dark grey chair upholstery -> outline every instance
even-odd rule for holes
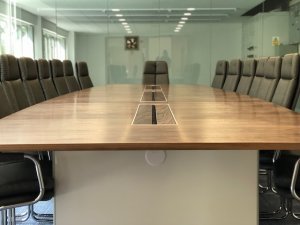
[[[299,55],[297,54],[289,54],[284,56],[282,60],[281,71],[281,76],[280,78],[273,97],[272,100],[273,103],[289,108],[290,108],[292,103],[298,81],[299,71]]]
[[[89,72],[88,67],[86,62],[77,62],[76,64],[77,76],[81,89],[84,89],[88,88],[93,87],[93,84],[91,79],[89,75]]]
[[[38,74],[43,91],[46,98],[46,99],[50,99],[58,96],[58,94],[55,87],[51,76],[51,72],[50,65],[48,61],[44,59],[39,59],[38,61],[37,59],[38,73]]]
[[[69,93],[69,91],[64,74],[63,68],[63,64],[60,60],[54,59],[50,61],[52,74],[53,81],[58,94],[61,95]]]
[[[153,85],[156,84],[156,61],[146,61],[144,66],[143,79],[143,84]]]
[[[156,61],[156,84],[169,84],[168,66],[166,62],[164,61]]]
[[[264,78],[263,78],[259,87],[257,91],[257,97],[267,101],[271,101],[273,97],[276,88],[280,77],[281,62],[281,58],[279,57],[269,57],[264,66]]]
[[[18,63],[17,59],[12,55],[1,55],[0,57],[1,73],[1,80],[3,84],[5,92],[8,97],[9,101],[10,101],[14,111],[17,111],[25,108],[30,106],[29,100],[27,95],[25,89],[23,82],[22,82]]]
[[[225,82],[223,86],[223,90],[228,91],[236,91],[236,89],[238,85],[240,79],[241,71],[241,61],[238,59],[234,60],[231,60],[229,64],[228,71],[227,75],[226,76]]]
[[[214,79],[212,83],[212,87],[217,88],[218,88],[222,89],[225,81],[228,67],[228,62],[225,60],[219,60],[216,65],[215,74]]]
[[[2,118],[14,112],[15,112],[15,111],[12,106],[5,92],[4,88],[2,84],[0,84],[0,101],[1,105],[0,110],[0,118]]]
[[[246,95],[248,94],[253,81],[256,69],[256,60],[252,59],[247,60],[243,61],[242,72],[240,80],[236,91],[237,93]]]
[[[153,85],[160,84],[169,84],[169,75],[167,62],[163,61],[146,61],[145,63],[143,77],[143,84]]]
[[[18,61],[19,61],[20,71],[21,69],[21,74],[25,88],[25,90],[28,96],[29,101],[31,105],[41,102],[45,100],[45,98],[40,82],[38,78],[38,72],[36,63],[33,59],[25,57],[21,57]]]
[[[251,85],[249,92],[249,96],[253,97],[257,97],[258,90],[262,81],[264,77],[264,66],[268,58],[266,57],[262,57],[264,58],[260,58],[257,62],[257,64],[254,78]]]
[[[63,63],[63,68],[64,74],[69,92],[77,91],[80,90],[80,87],[78,82],[74,75],[74,72],[72,62],[69,60],[64,60]]]

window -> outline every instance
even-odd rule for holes
[[[44,29],[43,32],[43,36],[44,54],[44,58],[48,60],[55,59],[53,58],[62,60],[66,59],[66,37],[59,35],[54,32],[49,31]]]
[[[24,56],[34,58],[34,54],[33,31],[33,25],[20,20],[13,19],[9,19],[7,15],[0,14],[0,54],[9,54],[7,53],[13,54],[17,57],[21,57]]]

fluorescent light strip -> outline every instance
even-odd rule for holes
[[[128,23],[126,22],[122,22],[122,25],[128,25]]]
[[[182,17],[181,20],[185,20],[185,21],[189,19],[186,17]]]
[[[183,21],[179,21],[179,24],[185,24],[187,22]]]
[[[115,12],[119,12],[121,10],[119,9],[112,9],[111,11]]]
[[[196,9],[194,8],[187,8],[187,11],[194,11]]]
[[[184,13],[184,16],[191,16],[191,13]]]
[[[121,22],[127,21],[125,20],[127,19],[122,19],[124,18],[118,20]]]
[[[183,27],[183,25],[182,24],[178,24],[177,27]]]
[[[123,15],[121,14],[117,14],[114,16],[119,17],[123,17]]]

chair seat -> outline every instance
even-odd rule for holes
[[[34,200],[38,196],[39,192],[39,186],[37,180],[34,164],[27,160],[19,162],[7,163],[1,163],[0,166],[0,205],[7,205],[25,202]],[[40,163],[43,175],[44,184],[45,188],[45,192],[44,196],[42,200],[46,200],[50,199],[53,195],[54,191],[54,180],[52,174],[52,162],[47,160],[41,160]]]

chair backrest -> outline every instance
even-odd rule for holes
[[[80,61],[82,62],[77,62],[76,64],[77,76],[81,89],[85,89],[88,88],[93,87],[93,84],[91,79],[89,75],[89,72],[87,63]]]
[[[25,108],[30,106],[29,100],[27,95],[25,89],[23,82],[22,82],[18,63],[17,59],[12,55],[1,55],[0,57],[1,73],[1,80],[3,84],[5,92],[12,106],[14,111],[17,111]]]
[[[63,63],[63,68],[64,74],[69,92],[77,91],[80,90],[80,87],[77,80],[74,75],[74,72],[72,62],[69,60],[64,60]]]
[[[264,58],[260,58],[257,62],[256,70],[255,71],[255,75],[250,88],[249,92],[249,96],[256,97],[257,97],[258,90],[262,81],[264,77],[264,66],[268,58],[266,57],[262,57]]]
[[[227,75],[226,76],[225,82],[223,86],[223,90],[228,91],[236,91],[236,89],[238,85],[240,79],[241,71],[241,61],[238,59],[234,60],[231,60],[229,64],[228,71]]]
[[[156,84],[156,61],[146,61],[144,66],[143,79],[143,84],[147,84],[152,85]]]
[[[273,103],[289,108],[291,108],[291,106],[296,89],[298,81],[299,73],[299,55],[297,54],[288,54],[283,57],[281,67],[281,73],[280,78],[273,97],[272,100]]]
[[[169,84],[168,66],[166,62],[164,61],[156,61],[156,84]]]
[[[69,93],[69,91],[65,78],[63,68],[63,64],[60,60],[56,59],[54,59],[50,61],[52,74],[54,84],[56,88],[58,94],[61,95],[68,93]]]
[[[263,78],[259,87],[257,91],[257,97],[267,101],[271,101],[273,97],[274,93],[280,77],[281,62],[281,58],[279,57],[269,57],[264,66],[264,78]]]
[[[17,61],[19,61],[20,71],[21,69],[21,74],[25,88],[26,93],[27,91],[29,101],[31,105],[41,102],[45,100],[45,98],[40,82],[38,78],[38,72],[36,63],[33,59],[26,57],[22,57]]]
[[[10,102],[5,92],[4,88],[2,84],[0,84],[0,105],[1,103],[0,112],[0,118],[2,118],[14,112],[16,111],[13,108],[13,107]]]
[[[51,72],[50,65],[48,61],[44,59],[40,59],[38,60],[37,61],[38,71],[38,75],[40,80],[43,91],[46,98],[46,99],[50,99],[58,96],[58,94],[55,87],[51,76]]]
[[[163,61],[146,61],[145,63],[143,77],[143,84],[155,85],[158,84],[169,84],[169,78],[168,67],[167,62]]]
[[[243,61],[242,72],[241,76],[236,92],[240,94],[244,94],[246,95],[248,94],[253,81],[256,69],[256,60],[252,59],[247,60]]]
[[[225,60],[219,60],[216,65],[215,74],[214,79],[212,83],[212,87],[217,88],[218,88],[222,89],[225,81],[228,67],[228,62]]]

